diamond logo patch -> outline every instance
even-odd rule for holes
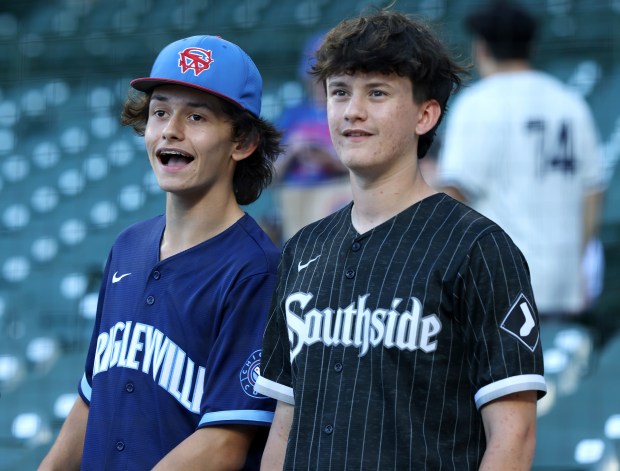
[[[501,328],[519,340],[532,351],[534,351],[539,341],[539,332],[536,328],[536,322],[534,316],[534,309],[524,294],[521,294],[511,308],[501,324]]]

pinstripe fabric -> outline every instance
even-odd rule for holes
[[[543,366],[536,314],[527,267],[519,250],[499,227],[471,209],[440,193],[423,200],[362,236],[351,227],[350,206],[300,231],[285,247],[279,270],[279,279],[264,339],[258,391],[296,404],[285,466],[286,470],[408,470],[477,470],[486,444],[479,408],[490,400],[515,391],[535,389],[544,394]],[[525,326],[528,318],[535,324]]]

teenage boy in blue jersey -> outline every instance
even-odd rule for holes
[[[159,53],[149,77],[134,79],[122,115],[123,122],[144,137],[149,160],[160,187],[166,192],[165,214],[131,226],[118,237],[110,253],[103,276],[95,325],[78,397],[56,441],[39,469],[137,470],[194,469],[257,469],[268,428],[273,417],[274,401],[254,392],[265,318],[274,285],[279,252],[255,221],[239,207],[255,201],[272,179],[272,163],[280,151],[279,134],[272,125],[260,118],[262,79],[250,57],[236,45],[215,36],[195,36],[171,43]]]

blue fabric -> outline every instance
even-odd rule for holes
[[[96,321],[86,363],[85,378],[79,388],[80,394],[90,406],[83,460],[83,470],[150,469],[173,448],[200,427],[218,424],[250,424],[268,427],[272,419],[275,401],[254,393],[253,386],[257,375],[263,331],[274,285],[279,252],[251,217],[247,215],[220,235],[165,260],[159,261],[159,249],[166,218],[162,216],[132,226],[118,237],[109,255],[101,287]],[[258,447],[248,459],[258,465],[261,451]]]

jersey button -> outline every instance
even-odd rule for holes
[[[354,278],[355,274],[355,270],[351,269],[348,269],[345,274],[346,278],[350,279]]]
[[[342,371],[343,367],[342,363],[336,363],[334,366],[334,370],[339,373]]]
[[[331,425],[326,425],[323,430],[325,434],[329,435],[333,433],[333,426]]]
[[[161,276],[161,273],[158,271],[154,271],[152,275],[155,280],[159,280]]]
[[[133,383],[132,382],[128,382],[125,386],[125,390],[129,393],[131,393],[133,392],[135,388]]]
[[[149,305],[153,305],[155,301],[155,298],[153,296],[149,295],[146,299],[146,303]]]
[[[361,248],[361,244],[358,242],[354,242],[351,247],[351,250],[354,252],[356,252],[360,250]]]
[[[116,444],[116,449],[119,451],[123,451],[125,447],[125,445],[123,441],[118,441]]]

